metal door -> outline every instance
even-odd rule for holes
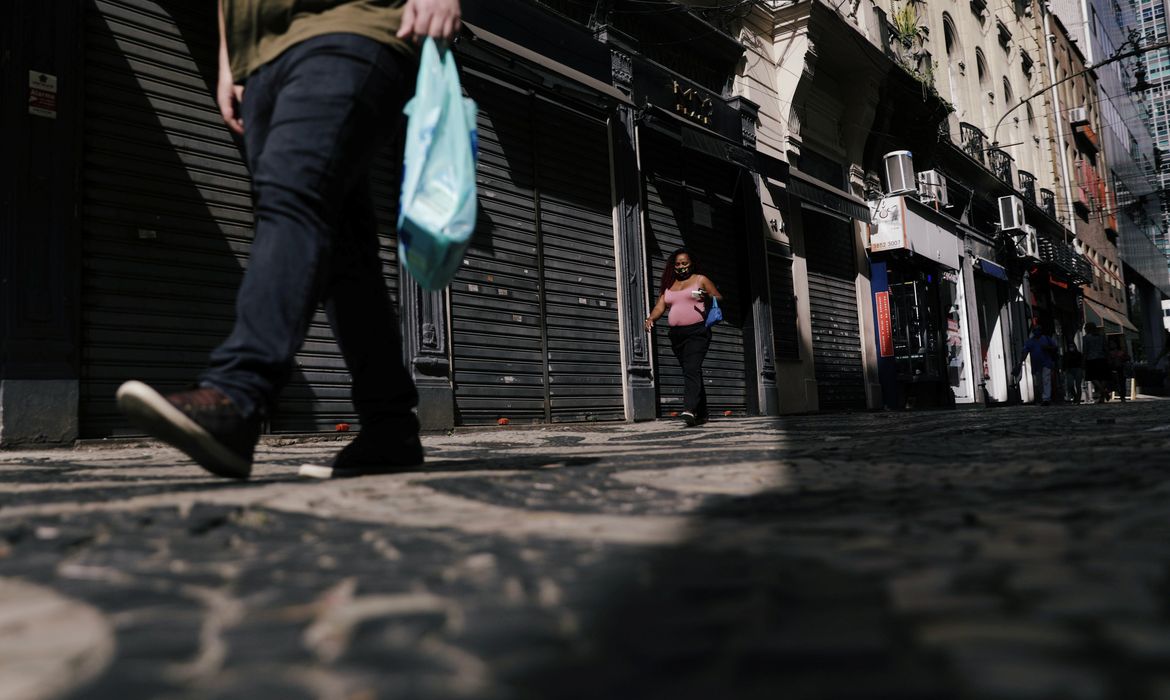
[[[91,438],[133,433],[112,401],[117,385],[128,378],[144,379],[164,391],[185,388],[205,366],[208,353],[229,334],[234,316],[234,302],[252,237],[250,181],[240,153],[220,119],[213,97],[217,72],[216,5],[168,0],[91,0],[86,5],[84,155],[82,183],[84,193],[82,319],[81,436]],[[349,379],[323,315],[317,315],[270,426],[275,431],[333,430],[335,423],[356,421],[348,397]],[[381,165],[379,205],[384,228],[383,269],[393,294],[398,270],[389,236],[396,168]]]
[[[856,275],[852,223],[805,208],[802,212],[807,260],[810,310],[813,341],[814,367],[821,409],[865,408],[866,402],[855,279]]]
[[[743,415],[747,409],[747,368],[743,331],[751,307],[743,288],[748,279],[743,256],[743,231],[738,224],[733,195],[737,173],[731,166],[683,149],[674,141],[644,133],[642,151],[646,176],[647,246],[653,297],[657,298],[662,270],[668,256],[677,248],[686,248],[698,260],[702,270],[715,284],[725,299],[721,304],[725,320],[713,327],[711,343],[703,367],[709,410],[713,415],[727,411]],[[667,323],[659,322],[656,332],[656,373],[659,395],[659,415],[665,416],[681,411],[683,404],[683,379],[681,369],[670,346]]]

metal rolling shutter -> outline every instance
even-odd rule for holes
[[[140,378],[167,392],[187,387],[205,366],[208,353],[231,332],[235,297],[251,240],[252,221],[249,176],[213,101],[217,37],[215,6],[162,0],[97,0],[86,3],[86,66],[82,320],[81,436],[92,438],[133,433],[112,402],[116,386],[127,378]],[[346,397],[348,382],[324,318],[317,318],[304,351],[297,357],[298,369],[272,424],[275,430],[331,429],[338,419],[354,420]],[[391,285],[397,272],[391,256],[386,268]]]
[[[549,370],[550,417],[552,421],[623,419],[624,415],[610,174],[606,124],[553,105],[540,103],[538,108],[537,165],[546,332]]]
[[[814,367],[821,409],[865,408],[866,404],[855,281],[854,249],[850,223],[806,209],[802,211],[807,256],[810,311],[813,339]]]
[[[732,190],[736,174],[730,167],[693,154],[684,154],[678,144],[654,138],[645,147],[649,167],[646,185],[648,226],[648,255],[651,261],[651,278],[656,299],[657,288],[666,259],[676,248],[685,247],[698,258],[705,272],[723,295],[724,322],[714,326],[709,350],[703,366],[709,411],[714,415],[729,410],[741,414],[746,412],[746,361],[742,331],[745,309],[741,287],[746,277],[743,271],[741,232],[737,230],[732,199],[721,192]],[[656,356],[660,416],[683,410],[683,379],[681,369],[670,347],[667,323],[657,325]]]
[[[489,423],[505,417],[515,422],[542,422],[546,414],[546,385],[536,215],[533,178],[531,98],[525,94],[468,74],[463,85],[479,105],[479,152],[478,156],[479,220],[464,262],[451,285],[452,340],[457,421],[463,424]]]
[[[774,241],[769,241],[767,246],[768,252],[768,265],[774,351],[776,360],[799,360],[798,318],[793,273],[793,259],[789,247]]]

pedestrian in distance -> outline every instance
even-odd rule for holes
[[[318,304],[322,303],[352,378],[352,399],[362,426],[356,438],[337,454],[332,463],[301,470],[307,476],[336,477],[400,471],[424,462],[416,414],[418,392],[402,361],[398,323],[382,277],[375,218],[368,180],[373,153],[400,131],[403,106],[413,92],[417,62],[416,44],[426,37],[448,42],[460,28],[460,0],[219,0],[220,39],[217,102],[228,129],[241,136],[252,179],[255,223],[249,263],[237,296],[235,325],[228,338],[214,351],[195,388],[165,396],[143,382],[128,381],[116,392],[120,407],[138,427],[180,449],[213,474],[236,479],[248,479],[261,426],[292,373],[294,361]]]
[[[1061,366],[1064,376],[1066,401],[1076,404],[1081,403],[1083,387],[1084,372],[1083,363],[1084,365],[1083,355],[1077,347],[1075,343],[1070,341],[1062,358]]]
[[[1107,384],[1110,379],[1110,372],[1105,347],[1105,340],[1098,327],[1093,322],[1087,322],[1084,326],[1085,334],[1082,341],[1082,347],[1085,369],[1085,378],[1093,389],[1093,403],[1104,403],[1107,399]]]
[[[1038,382],[1040,386],[1039,399],[1036,403],[1045,406],[1050,405],[1051,401],[1053,372],[1055,365],[1053,350],[1057,348],[1056,343],[1044,333],[1041,327],[1037,326],[1032,329],[1031,336],[1025,343],[1023,347],[1024,358],[1030,358],[1034,385]],[[1022,372],[1024,359],[1015,368],[1013,375],[1019,377]]]
[[[1112,379],[1112,383],[1120,401],[1124,403],[1127,399],[1129,379],[1133,374],[1133,364],[1125,348],[1124,341],[1119,337],[1115,336],[1109,340],[1108,364]]]
[[[668,313],[669,330],[668,335],[673,353],[681,365],[684,377],[684,410],[681,416],[689,427],[707,422],[709,416],[702,367],[711,340],[711,330],[706,324],[706,316],[710,309],[710,299],[722,300],[722,296],[710,279],[699,273],[697,261],[684,249],[678,249],[669,256],[661,276],[660,291],[655,305],[644,323],[645,331],[651,332],[656,321]]]

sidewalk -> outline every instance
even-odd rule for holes
[[[717,420],[692,430],[671,422],[481,430],[426,437],[427,471],[338,482],[298,482],[297,465],[326,459],[340,444],[332,441],[268,440],[259,450],[256,477],[244,485],[210,478],[169,449],[145,443],[0,453],[0,581],[79,610],[76,631],[26,623],[25,630],[52,629],[81,670],[69,676],[42,634],[43,665],[22,657],[21,668],[43,668],[41,688],[68,678],[77,697],[766,698],[1170,698],[1170,631],[1164,591],[1170,590],[1170,401],[1117,404]],[[15,686],[14,663],[0,663],[0,696]],[[22,635],[5,633],[5,648],[22,648]],[[19,612],[0,603],[0,625]]]

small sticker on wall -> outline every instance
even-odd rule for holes
[[[29,87],[28,110],[29,114],[52,119],[57,118],[57,104],[58,82],[56,76],[35,71],[29,71]]]
[[[524,319],[522,315],[512,315],[512,320],[518,323],[522,323]]]
[[[497,294],[500,296],[508,296],[508,290],[502,288],[497,290]]]
[[[577,302],[581,305],[587,305],[588,303],[588,299],[586,298],[579,298]]]
[[[468,284],[467,287],[469,292],[479,292],[480,290],[479,286],[475,284]]]

